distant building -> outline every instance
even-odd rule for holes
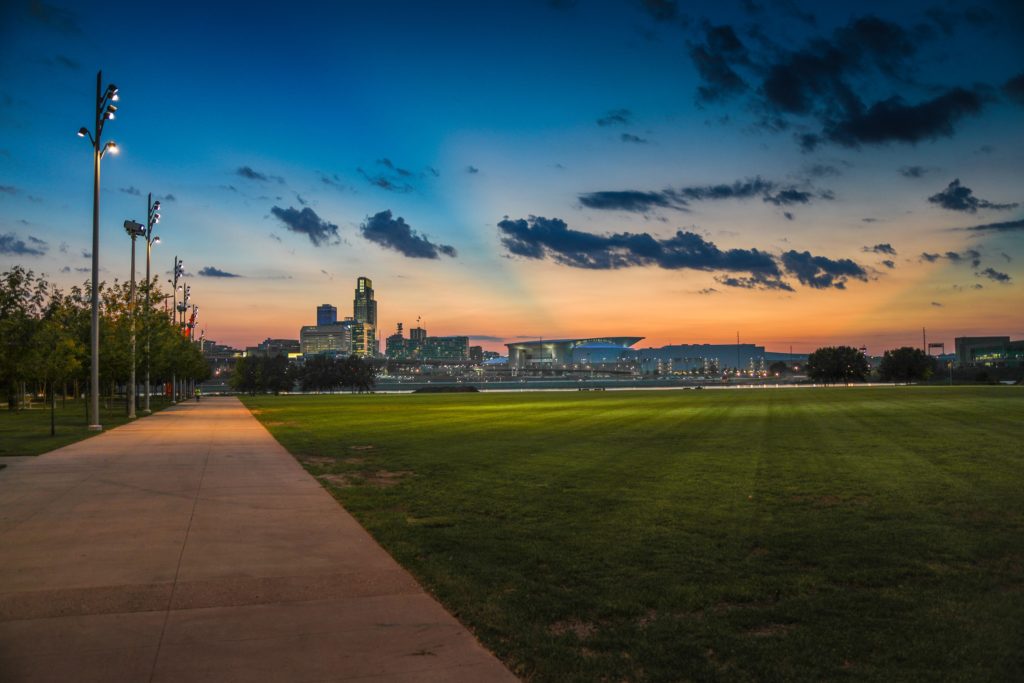
[[[375,326],[377,325],[377,303],[374,299],[374,292],[371,279],[361,275],[357,280],[353,305],[353,316],[356,322],[369,324]]]
[[[272,357],[280,356],[293,357],[300,353],[300,344],[299,340],[285,339],[276,339],[268,338],[254,347],[247,347],[245,354],[247,356]]]
[[[317,326],[337,324],[337,309],[335,306],[328,304],[323,304],[317,307]]]
[[[542,368],[563,368],[580,362],[587,363],[586,348],[589,347],[591,353],[600,353],[603,359],[613,355],[620,357],[644,337],[602,337],[600,338],[548,340],[529,341],[506,344],[508,348],[508,364],[511,369],[522,369],[531,367]],[[577,348],[581,350],[581,354],[576,353]]]
[[[302,356],[309,356],[322,354],[347,355],[352,354],[353,344],[352,334],[353,322],[344,321],[339,323],[311,326],[303,326],[300,330],[300,343]]]
[[[1024,366],[1024,340],[1011,341],[1009,336],[991,336],[989,337],[959,337],[955,339],[955,346],[957,362],[962,366],[1019,367]]]
[[[766,356],[765,347],[752,344],[683,344],[637,350],[637,357],[642,372],[666,372],[716,371],[732,368],[743,370],[759,369],[764,365]]]
[[[478,364],[482,363],[483,359],[483,350],[482,346],[469,346],[469,360],[474,363]]]
[[[426,330],[422,328],[414,328],[410,330],[410,338],[406,339],[402,334],[402,324],[399,323],[396,333],[388,337],[385,352],[388,359],[398,361],[413,361],[427,363],[466,362],[470,360],[469,338],[465,336],[431,337],[426,335]]]

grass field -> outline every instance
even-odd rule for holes
[[[37,455],[72,443],[96,434],[87,430],[85,412],[86,408],[83,400],[68,400],[65,405],[58,399],[55,415],[56,435],[50,436],[50,411],[38,402],[30,410],[10,411],[0,408],[0,465],[4,456],[14,456]],[[110,403],[110,408],[103,408],[105,402],[101,401],[101,423],[105,430],[119,426],[128,422],[124,400]],[[151,410],[156,411],[170,404],[166,399],[153,397],[151,401]]]
[[[909,387],[718,391],[265,397],[244,399],[273,434],[319,478],[382,544],[520,676],[537,681],[648,680],[1021,680],[1024,676],[1024,390],[1013,387],[945,388]]]

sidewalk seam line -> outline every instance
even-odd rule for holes
[[[180,551],[172,586],[160,635],[157,646],[149,679],[150,683],[154,680],[164,637],[171,613],[182,561],[194,518],[195,510],[199,501],[203,482],[213,448],[213,442],[216,437],[216,431],[211,429],[211,436],[204,459],[203,468],[193,501],[193,505],[186,531]]]

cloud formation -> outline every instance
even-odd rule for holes
[[[617,125],[627,125],[631,123],[633,114],[629,109],[615,109],[610,111],[596,120],[597,125],[603,127]]]
[[[985,277],[996,282],[1004,284],[1009,284],[1013,278],[1006,273],[998,271],[990,267],[989,267],[977,274],[980,277]]]
[[[948,251],[944,253],[935,253],[923,252],[920,256],[921,260],[931,263],[944,259],[953,264],[957,264],[970,262],[973,267],[977,267],[980,265],[981,253],[974,249],[967,249],[961,252]]]
[[[715,102],[739,96],[749,97],[751,109],[762,113],[761,126],[775,132],[810,119],[817,123],[817,131],[798,134],[797,139],[806,152],[826,142],[849,148],[894,143],[915,143],[954,135],[956,125],[965,117],[981,113],[985,100],[980,92],[962,87],[949,87],[920,102],[907,102],[899,94],[867,103],[862,98],[863,88],[858,87],[860,78],[879,76],[898,93],[911,81],[920,42],[926,32],[907,29],[898,24],[871,15],[855,18],[826,36],[815,37],[794,49],[775,43],[758,31],[750,44],[745,44],[730,26],[705,26],[703,43],[691,48],[690,55],[701,81],[696,94],[703,102]]]
[[[0,234],[0,254],[6,254],[22,256],[43,256],[48,250],[48,243],[41,239],[31,236],[28,237],[28,243],[21,239],[14,233],[9,233],[5,234]]]
[[[959,228],[959,230],[978,232],[1012,232],[1024,230],[1024,219],[1018,219],[1016,220],[991,223]]]
[[[881,243],[871,246],[866,246],[862,248],[862,251],[870,253],[893,255],[897,255],[897,252],[891,244],[887,243]]]
[[[622,133],[620,136],[621,141],[629,143],[640,144],[645,144],[649,141],[636,135],[628,133]]]
[[[759,197],[765,202],[780,206],[809,203],[816,196],[811,192],[798,189],[793,186],[782,186],[778,183],[757,176],[729,183],[688,186],[657,191],[621,190],[584,193],[579,196],[580,203],[587,208],[602,210],[618,210],[637,213],[645,213],[656,208],[668,208],[685,211],[690,203],[700,201],[713,201]],[[833,199],[832,192],[825,191],[816,195],[823,199]]]
[[[1007,80],[1002,87],[1003,94],[1011,101],[1024,106],[1024,72],[1021,73]]]
[[[123,193],[135,196],[141,196],[141,191],[137,188],[133,186],[130,186],[125,188],[119,188],[119,191]]]
[[[946,210],[974,213],[979,209],[1008,210],[1017,207],[1018,203],[995,203],[975,197],[971,189],[962,185],[958,179],[954,179],[944,190],[929,197],[927,201],[937,204]]]
[[[899,169],[899,173],[904,177],[913,179],[922,178],[932,170],[919,165],[911,165],[909,166],[904,166]]]
[[[432,243],[426,236],[416,233],[402,217],[393,218],[391,210],[385,210],[367,218],[360,226],[361,235],[366,239],[398,252],[409,258],[439,259],[442,254],[451,257],[457,256],[457,252],[453,246]]]
[[[271,213],[290,231],[305,235],[309,238],[313,245],[318,247],[340,243],[340,238],[337,225],[320,218],[312,208],[304,207],[301,211],[291,207],[285,209],[275,206],[271,208]]]
[[[269,175],[255,170],[249,166],[244,166],[237,168],[235,174],[249,180],[264,182],[267,182],[273,180],[280,184],[284,184],[284,179],[279,176]]]
[[[849,278],[867,280],[867,272],[849,258],[836,260],[795,251],[785,252],[779,260],[770,253],[757,249],[721,249],[696,233],[680,230],[669,238],[659,238],[647,233],[626,232],[601,235],[570,229],[562,219],[531,216],[525,219],[504,219],[497,224],[503,246],[513,255],[536,260],[549,259],[559,264],[577,268],[601,270],[654,266],[670,270],[686,269],[719,272],[716,282],[731,287],[792,291],[792,286],[782,279],[785,270],[809,287],[843,289]]]
[[[849,259],[832,259],[822,256],[813,256],[807,251],[800,252],[793,250],[782,253],[782,262],[788,272],[794,275],[802,284],[818,289],[834,288],[839,289],[845,289],[846,283],[850,278],[867,281],[867,273],[863,267]]]
[[[237,274],[231,273],[212,266],[205,266],[198,271],[199,276],[219,278],[238,278],[243,276]]]

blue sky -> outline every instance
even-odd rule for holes
[[[1019,309],[1024,203],[1024,10],[1016,3],[801,3],[786,1],[675,3],[670,1],[423,2],[101,4],[5,3],[0,30],[0,267],[22,263],[65,285],[85,280],[92,211],[89,146],[73,134],[90,120],[96,69],[121,88],[120,112],[104,131],[123,151],[103,160],[102,259],[106,279],[128,276],[124,218],[143,219],[147,191],[165,200],[157,264],[166,271],[174,254],[184,258],[208,337],[242,346],[269,336],[295,337],[320,302],[348,310],[356,276],[373,277],[384,331],[422,315],[432,334],[477,334],[491,349],[516,336],[645,335],[648,343],[727,341],[740,326],[749,340],[888,345],[916,340],[922,325],[948,336],[978,332],[1024,335]],[[200,276],[203,268],[240,277]]]

